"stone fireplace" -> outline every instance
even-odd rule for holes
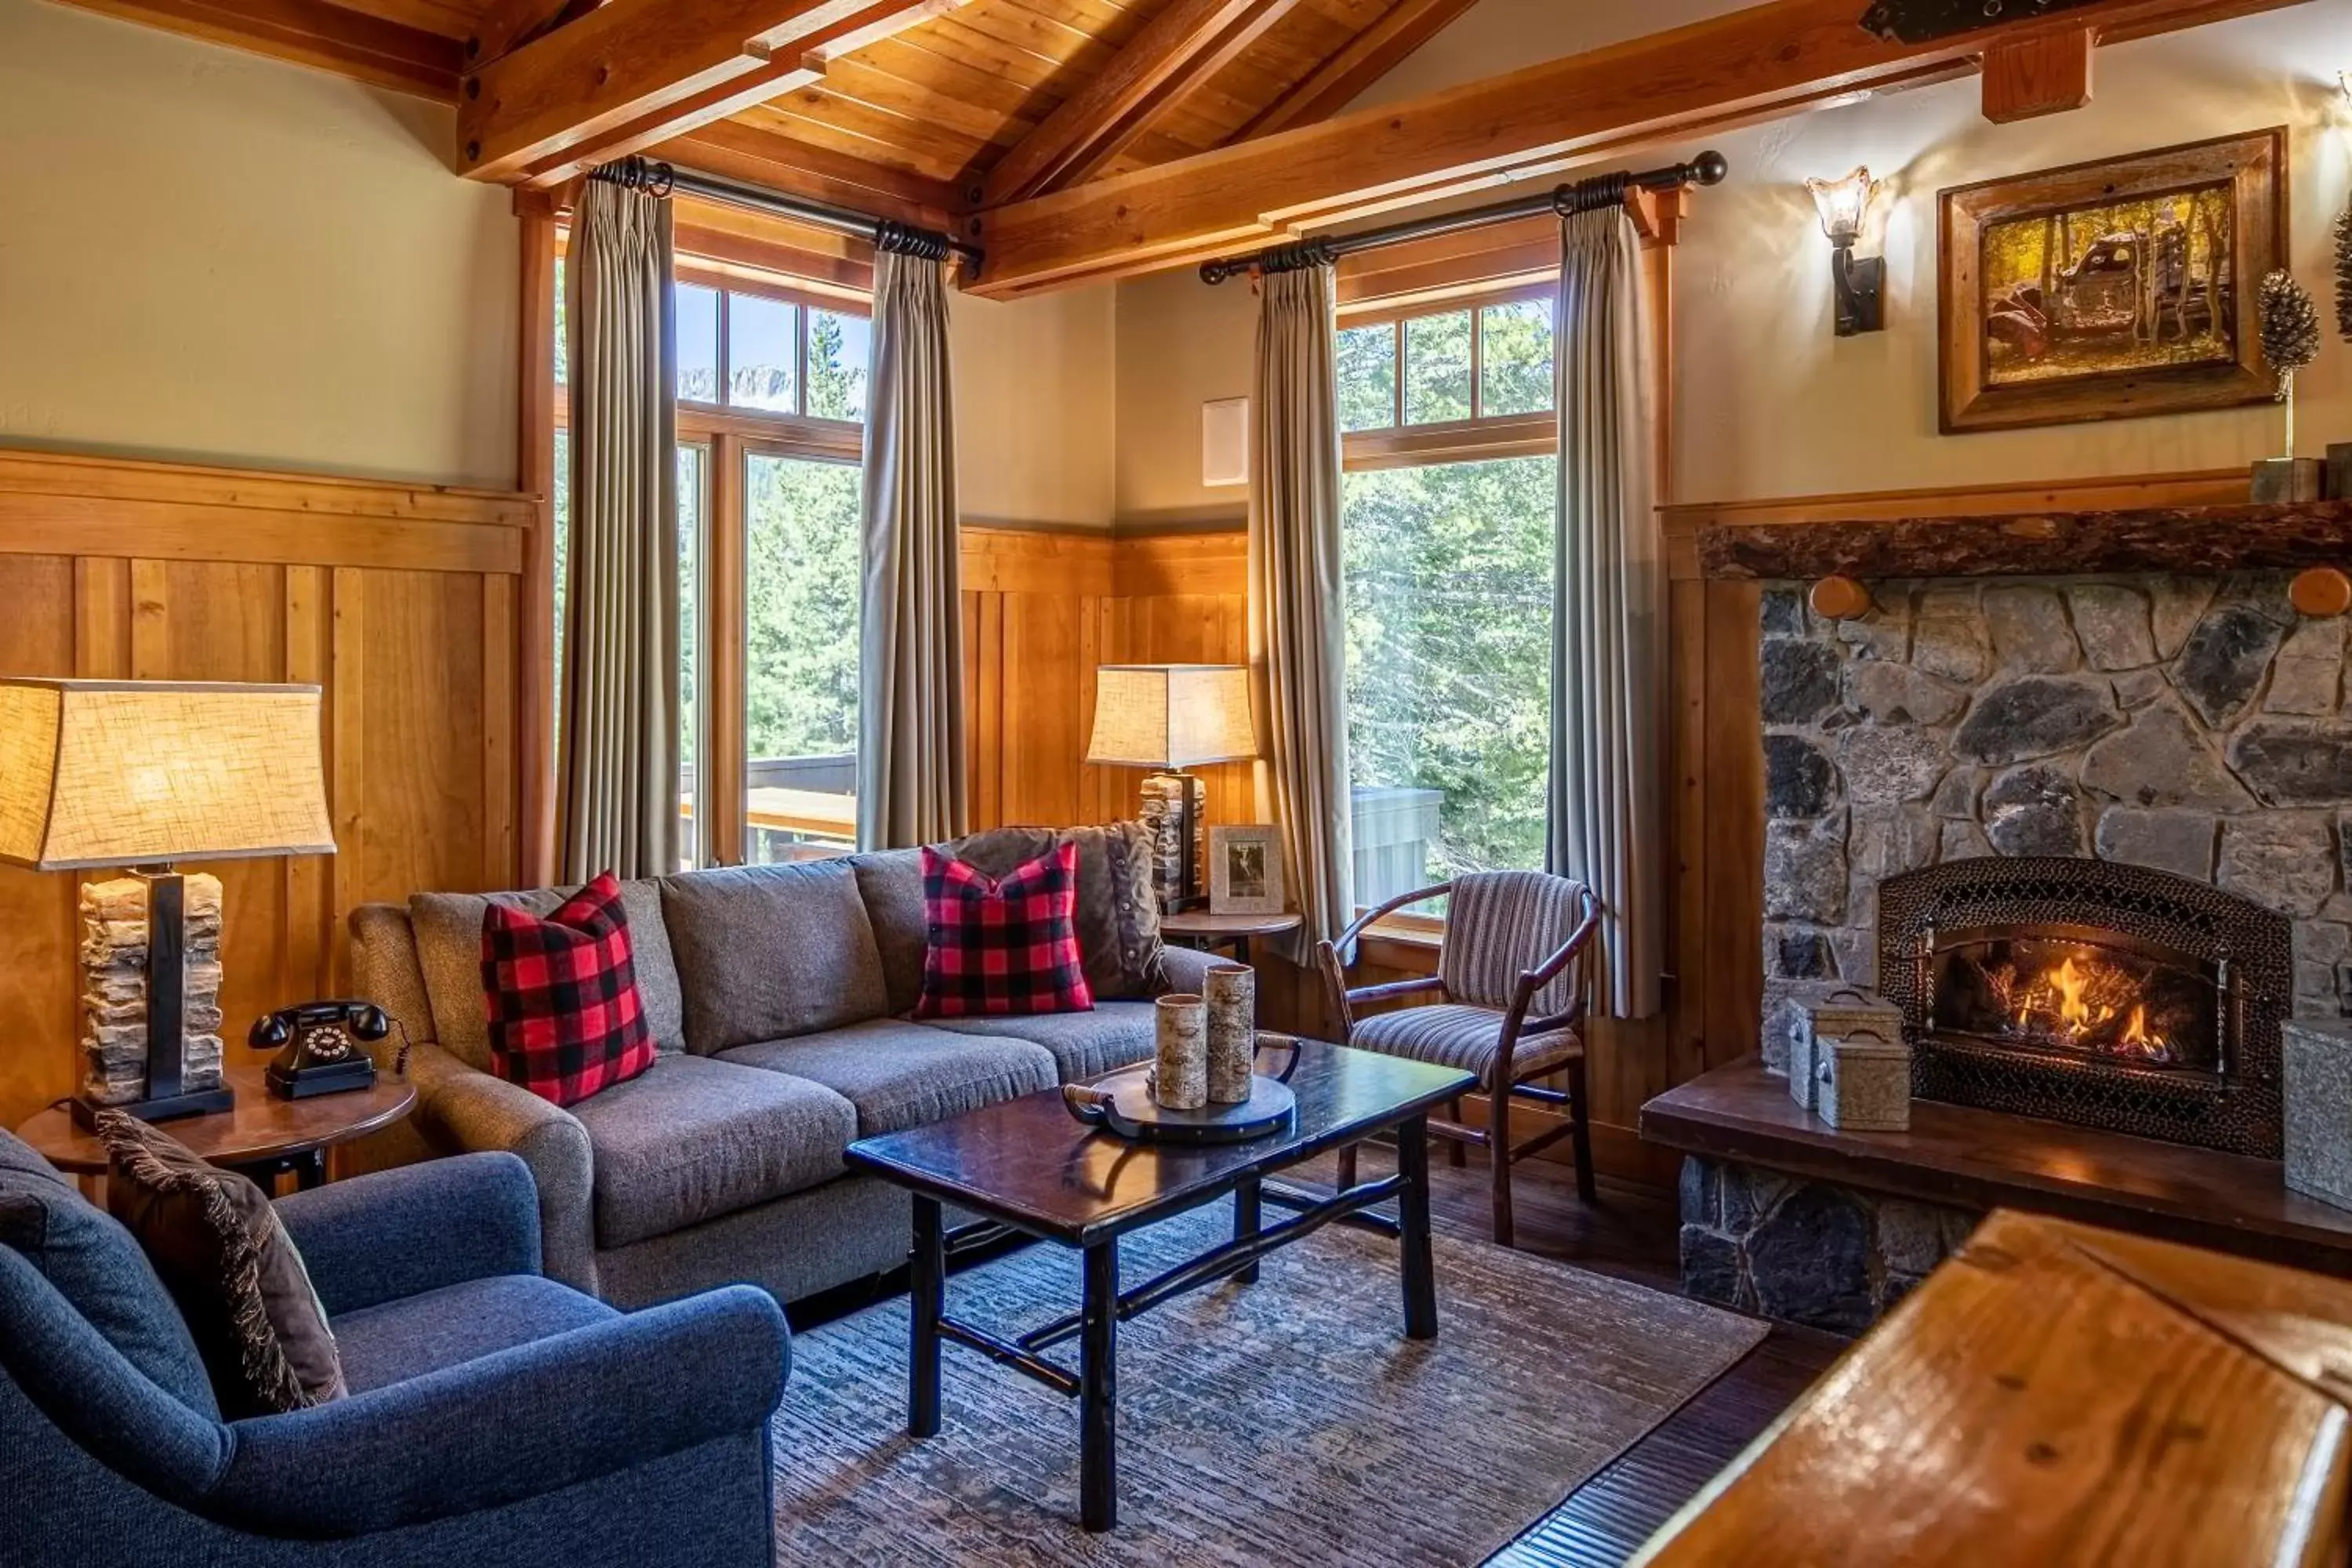
[[[1706,576],[1760,579],[1764,1062],[1781,1069],[1799,1001],[1844,984],[1873,989],[1903,1011],[1916,1090],[1912,1133],[1841,1135],[1793,1103],[1754,1065],[1720,1069],[1652,1102],[1643,1129],[1685,1152],[1683,1274],[1692,1294],[1848,1331],[1887,1310],[1995,1204],[2016,1202],[2210,1245],[2329,1248],[2302,1265],[2352,1269],[2352,1218],[2284,1190],[2282,1037],[2291,1019],[2341,1019],[2352,985],[2352,713],[2346,710],[2347,618],[2303,619],[2286,594],[2294,568],[2352,557],[2352,507],[1710,527],[1697,542]],[[1834,574],[1864,583],[1872,605],[1860,618],[1828,619],[1810,608],[1808,585]]]
[[[1768,1059],[1779,1055],[1800,989],[1827,980],[1872,986],[1938,1024],[1917,1068],[1922,1094],[2068,1119],[2079,1111],[2144,1134],[2274,1157],[2278,1152],[2277,1025],[2284,1016],[2336,1016],[2352,937],[2338,820],[2352,816],[2352,727],[2341,717],[2345,622],[2296,618],[2281,573],[2240,575],[1880,582],[1865,618],[1824,622],[1793,585],[1766,590],[1760,654],[1766,803],[1764,889]],[[2147,1049],[2147,1020],[2116,999],[2135,986],[2168,1019],[2169,1038]],[[2074,1085],[2134,1083],[2095,1112]],[[2000,985],[2012,986],[2006,1026],[1990,1017]],[[2192,1108],[2200,1097],[2231,1101],[2227,1115]]]

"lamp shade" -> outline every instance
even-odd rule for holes
[[[320,689],[316,686],[50,679],[0,679],[0,861],[47,869],[160,864],[183,859],[213,859],[334,852],[322,776]]]
[[[1879,188],[1867,167],[1857,167],[1840,180],[1808,179],[1805,184],[1816,205],[1822,229],[1829,237],[1851,242],[1858,236]]]
[[[1179,665],[1098,666],[1095,721],[1087,757],[1088,763],[1176,769],[1253,758],[1258,753],[1251,716],[1247,668],[1243,666]]]

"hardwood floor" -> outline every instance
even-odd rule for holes
[[[1486,1562],[1486,1568],[1615,1568],[1772,1421],[1837,1357],[1845,1342],[1809,1331],[1776,1325],[1762,1344]],[[1588,1209],[1578,1201],[1568,1166],[1534,1159],[1519,1166],[1514,1187],[1518,1244],[1528,1252],[1666,1290],[1678,1289],[1676,1194],[1665,1189],[1601,1177],[1598,1206]],[[1441,1148],[1432,1162],[1433,1220],[1444,1232],[1482,1240],[1487,1234],[1488,1198],[1483,1153],[1470,1152],[1466,1166],[1452,1166]],[[853,1285],[794,1305],[789,1315],[796,1331],[844,1315],[905,1288],[903,1274]],[[1334,1173],[1328,1160],[1297,1168],[1302,1180],[1328,1183]]]

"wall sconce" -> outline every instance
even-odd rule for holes
[[[1805,185],[1815,201],[1824,232],[1832,243],[1836,336],[1846,337],[1884,329],[1884,258],[1856,258],[1853,252],[1878,187],[1866,167],[1859,167],[1835,182],[1809,179]]]

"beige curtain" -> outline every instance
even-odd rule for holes
[[[567,262],[571,483],[559,799],[560,879],[578,883],[608,869],[626,879],[676,870],[679,795],[677,539],[675,502],[675,327],[671,305],[672,228],[669,204],[657,196],[592,179],[582,187]]]
[[[863,492],[864,560],[857,804],[858,843],[865,849],[910,847],[956,837],[968,830],[954,433],[945,275],[939,259],[884,251],[877,257]]]
[[[1340,440],[1336,410],[1335,284],[1332,268],[1327,266],[1265,276],[1255,354],[1249,535],[1248,641],[1258,736],[1265,753],[1260,781],[1285,843],[1294,900],[1303,917],[1303,930],[1294,937],[1294,957],[1339,932],[1353,917],[1340,518]]]
[[[1646,1017],[1659,1009],[1662,960],[1659,673],[1660,574],[1653,500],[1655,419],[1643,269],[1634,225],[1621,205],[1566,218],[1556,314],[1555,397],[1560,429],[1559,527],[1556,544],[1549,844],[1549,868],[1591,885],[1605,910],[1594,973],[1594,1011],[1615,1017]]]

